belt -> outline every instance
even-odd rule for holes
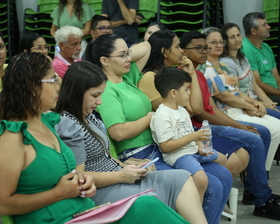
[[[150,143],[149,145],[147,145],[134,149],[134,150],[123,155],[118,155],[119,159],[127,158],[141,151],[142,151],[151,145]]]

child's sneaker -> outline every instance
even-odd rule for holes
[[[255,207],[255,209],[253,213],[253,215],[261,217],[269,218],[271,219],[280,220],[280,205],[271,197],[265,204],[265,205],[259,207]]]

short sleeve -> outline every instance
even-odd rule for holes
[[[72,119],[61,116],[61,121],[55,127],[57,133],[64,143],[71,149],[75,156],[77,165],[81,165],[79,164],[85,163],[86,159],[85,145],[84,140],[84,132],[79,124],[78,124],[73,120]]]
[[[51,14],[51,18],[53,18],[53,24],[58,27],[59,27],[59,6],[57,6],[53,11]]]
[[[139,9],[139,0],[128,0],[127,3],[127,8],[130,9],[135,9],[137,12]]]
[[[140,80],[138,84],[138,88],[149,98],[151,102],[157,99],[161,98],[161,96],[157,90],[154,83],[154,79],[155,73],[153,72],[148,72],[143,75],[143,76]]]
[[[14,133],[21,132],[22,132],[24,139],[24,141],[23,139],[25,145],[32,144],[32,138],[29,132],[27,131],[28,125],[26,122],[20,121],[16,122],[12,121],[1,120],[0,123],[0,136],[7,130]]]
[[[84,2],[82,6],[84,15],[83,22],[85,23],[91,20],[92,18],[95,14],[95,12],[91,6],[85,3]]]
[[[212,97],[219,94],[225,91],[226,91],[225,87],[221,79],[214,68],[210,67],[206,67],[206,68],[204,75],[205,79],[206,77],[208,87]]]
[[[237,75],[238,75],[238,72],[234,62],[233,59],[226,57],[222,57],[224,58],[220,58],[219,61],[227,65],[227,67],[229,70],[230,74]]]
[[[152,117],[150,125],[150,127],[152,131],[152,135],[154,140],[157,144],[159,144],[173,138],[174,136],[173,132],[172,131],[172,126],[171,121],[166,115],[162,114],[157,114],[155,113]]]

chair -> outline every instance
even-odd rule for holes
[[[1,217],[3,224],[14,224],[12,217],[13,216],[3,216]]]
[[[266,12],[275,10],[279,10],[280,4],[279,0],[263,0],[263,12]]]

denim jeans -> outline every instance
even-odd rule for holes
[[[211,125],[212,132],[213,136],[218,136],[232,141],[238,144],[242,147],[249,153],[250,157],[249,163],[247,167],[247,176],[244,185],[245,189],[251,191],[255,197],[255,206],[260,206],[266,202],[271,196],[272,192],[271,188],[268,185],[267,172],[266,174],[265,163],[267,154],[271,139],[269,130],[263,126],[257,124],[241,121],[239,121],[241,124],[255,126],[260,134],[259,136],[251,132],[226,126]]]
[[[272,109],[267,108],[266,110],[268,115],[272,116],[276,118],[280,119],[280,112],[277,111]],[[280,111],[280,107],[279,106],[275,107]]]
[[[221,214],[223,210],[228,199],[229,195],[232,185],[232,177],[229,171],[224,167],[218,164],[214,163],[210,163],[206,164],[201,164],[208,178],[208,186],[206,191],[204,195],[203,205],[203,209],[207,220],[209,224],[219,224]],[[160,159],[155,163],[157,170],[161,170],[174,169],[174,168],[164,163],[161,153],[157,145],[154,143],[145,149],[131,156],[135,158],[148,159],[152,160],[157,157]],[[118,155],[123,155],[135,149],[130,149],[123,152]],[[122,161],[126,160],[128,157],[120,160]]]

